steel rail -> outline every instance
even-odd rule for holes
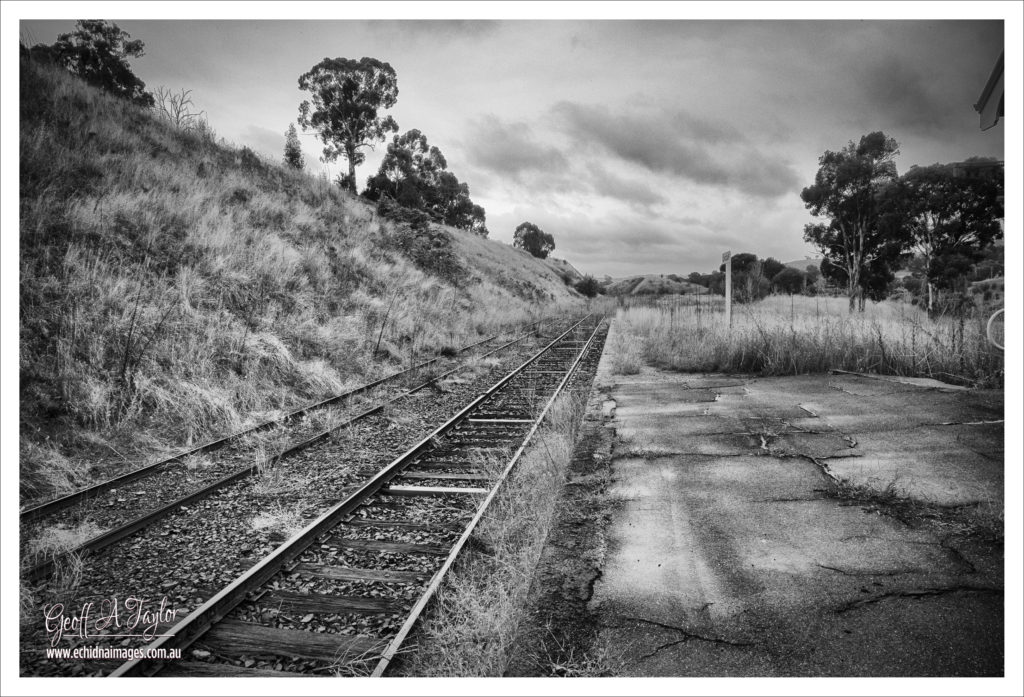
[[[172,513],[176,510],[193,502],[204,498],[253,474],[261,467],[257,463],[236,470],[198,489],[129,521],[101,533],[78,546],[35,565],[24,574],[24,578],[32,583],[49,575],[58,561],[73,555],[83,555],[101,550],[127,537]],[[396,396],[304,440],[290,446],[274,456],[272,463],[277,463],[328,438],[338,431],[366,418],[381,412],[389,406],[418,392],[444,378],[465,368],[460,365]],[[530,335],[526,333],[481,355],[480,358],[486,358],[524,340]]]
[[[458,413],[380,471],[347,498],[335,504],[305,528],[246,571],[174,626],[163,636],[147,646],[148,649],[186,648],[197,640],[246,598],[249,592],[258,588],[298,557],[322,535],[340,523],[405,468],[413,458],[434,446],[435,439],[445,434],[457,425],[481,403],[497,392],[546,353],[561,340],[588,319],[590,314],[577,322],[530,358],[475,399]],[[131,659],[118,667],[109,677],[156,674],[163,665],[159,660]]]
[[[318,402],[301,407],[275,420],[270,420],[209,441],[178,453],[154,463],[133,470],[63,496],[22,510],[20,514],[20,523],[27,524],[72,506],[92,496],[145,477],[162,467],[181,460],[186,457],[215,451],[232,441],[288,422],[315,410],[337,403],[368,391],[388,382],[442,360],[445,356],[440,355],[409,368],[388,375],[361,386]],[[463,353],[497,338],[499,333],[459,349],[457,353]],[[540,320],[525,327],[529,329],[545,321]]]
[[[370,677],[381,677],[398,651],[427,605],[442,583],[446,575],[469,540],[480,520],[539,429],[552,406],[572,377],[593,343],[602,323],[598,322],[589,338],[535,421],[525,438],[508,463],[484,500],[441,566],[435,573],[428,586],[415,605],[401,628],[381,657]]]

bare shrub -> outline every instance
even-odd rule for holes
[[[169,123],[177,129],[185,131],[194,131],[200,128],[201,123],[205,125],[205,121],[202,117],[205,112],[201,110],[197,111],[191,97],[191,90],[182,89],[178,92],[174,92],[167,87],[159,86],[153,93],[155,103],[153,108],[159,117]]]

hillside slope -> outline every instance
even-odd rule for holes
[[[504,326],[533,320],[580,299],[548,265],[506,245],[454,229],[431,239],[448,261],[442,270],[432,265],[433,254],[410,257],[409,230],[382,218],[372,207],[325,181],[262,160],[248,150],[225,147],[206,135],[178,131],[139,108],[95,90],[63,71],[22,60],[20,101],[20,365],[22,489],[34,497],[77,487],[90,476],[88,470],[102,460],[139,461],[165,447],[175,447],[266,418],[270,413],[334,393],[450,347],[465,345]]]

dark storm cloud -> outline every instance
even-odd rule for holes
[[[533,126],[523,123],[506,123],[491,114],[472,124],[468,130],[470,140],[462,145],[470,165],[487,175],[493,174],[500,178],[510,178],[533,196],[543,196],[549,194],[597,194],[603,197],[620,201],[632,207],[646,210],[656,205],[668,203],[666,197],[642,181],[622,177],[605,166],[600,159],[584,153],[575,153],[571,158],[556,148],[542,143],[535,139]]]
[[[863,93],[888,116],[901,126],[924,130],[937,129],[957,124],[957,107],[969,108],[970,104],[959,104],[949,98],[957,94],[946,87],[943,94],[937,93],[942,86],[936,84],[934,78],[925,74],[919,66],[913,66],[893,55],[879,57],[866,64],[857,83]]]
[[[531,173],[555,174],[565,172],[568,168],[568,159],[558,150],[537,141],[530,126],[524,123],[506,123],[492,115],[487,115],[472,123],[468,129],[469,137],[464,146],[469,161],[474,166],[522,181],[523,175]]]
[[[798,179],[788,164],[767,157],[750,144],[740,132],[730,126],[700,119],[681,111],[666,113],[612,113],[604,107],[561,102],[552,109],[567,131],[580,143],[599,146],[625,161],[657,173],[668,174],[700,184],[729,187],[758,197],[776,197],[793,191],[798,185]]]

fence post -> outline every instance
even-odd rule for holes
[[[732,323],[731,318],[732,290],[731,267],[731,250],[723,253],[722,258],[725,265],[725,310],[727,327],[731,330]]]

